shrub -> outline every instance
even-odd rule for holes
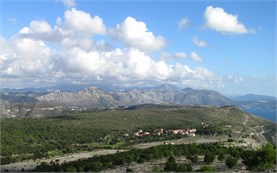
[[[202,166],[199,171],[202,172],[215,172],[215,167],[207,165],[206,166]]]
[[[215,157],[215,154],[211,153],[207,153],[204,157],[204,162],[208,164],[210,164],[214,161]]]
[[[236,166],[238,159],[239,158],[235,158],[230,156],[226,158],[225,163],[226,164],[228,168],[234,168],[232,167]]]

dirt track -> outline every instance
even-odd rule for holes
[[[222,136],[219,137],[217,136],[213,137],[207,138],[198,137],[194,137],[184,138],[172,140],[157,142],[144,143],[138,144],[131,146],[133,148],[147,148],[159,145],[168,144],[177,144],[177,145],[181,144],[198,143],[205,143],[218,142],[222,142],[227,141],[227,138],[223,138]]]
[[[63,156],[58,156],[48,159],[42,159],[34,161],[32,160],[28,160],[20,162],[13,163],[5,165],[1,165],[1,172],[4,172],[5,170],[14,171],[20,171],[20,173],[23,167],[25,171],[34,169],[36,166],[43,162],[45,162],[50,163],[51,161],[56,162],[54,161],[59,160],[59,163],[68,162],[76,160],[83,158],[87,158],[99,155],[113,154],[119,151],[120,152],[127,151],[125,150],[113,150],[101,149],[103,150],[98,150],[90,152],[86,152],[70,154],[67,154]]]
[[[90,152],[85,152],[79,153],[69,154],[62,156],[58,156],[48,159],[42,159],[34,161],[32,160],[28,160],[21,162],[13,163],[6,165],[1,165],[1,172],[5,171],[7,169],[10,171],[21,171],[23,167],[25,171],[31,170],[41,163],[44,162],[50,163],[51,161],[56,162],[54,161],[59,160],[59,163],[68,162],[76,160],[83,158],[87,158],[99,155],[113,154],[119,151],[119,152],[128,151],[126,150],[120,150],[110,149],[112,150],[104,149],[100,149],[102,150],[98,150]],[[221,142],[226,142],[227,140],[228,139],[221,136],[215,136],[213,137],[204,138],[202,137],[194,137],[184,138],[172,140],[157,142],[143,143],[130,146],[130,148],[147,148],[159,145],[168,144],[179,144],[200,143]]]

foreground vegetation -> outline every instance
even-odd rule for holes
[[[263,125],[266,131],[265,135],[271,138],[271,133],[275,133],[276,129],[274,124],[268,121],[251,116],[233,107],[224,107],[220,108],[214,107],[186,107],[176,108],[166,107],[164,108],[129,110],[111,110],[70,114],[58,117],[39,118],[19,119],[21,118],[1,119],[1,164],[6,164],[22,160],[31,159],[46,158],[67,153],[72,153],[82,151],[89,151],[101,148],[111,148],[116,149],[125,148],[130,145],[143,142],[160,141],[182,137],[183,136],[167,134],[159,136],[151,136],[143,138],[136,138],[132,136],[133,132],[141,129],[150,131],[159,128],[169,129],[180,128],[197,128],[197,135],[213,135],[217,134],[234,135],[236,131],[240,131],[240,136],[246,136],[250,131],[252,127]],[[127,138],[122,135],[126,133],[131,135]],[[247,116],[247,125],[243,124]]]
[[[198,155],[204,155],[204,161],[208,166],[202,166],[201,169],[195,171],[205,172],[208,171],[216,171],[215,167],[211,165],[214,161],[216,157],[223,160],[226,156],[225,163],[230,168],[236,166],[238,159],[242,159],[242,163],[246,165],[248,170],[253,171],[274,171],[276,160],[276,148],[269,144],[258,150],[246,150],[235,147],[225,147],[219,143],[211,143],[207,144],[198,144],[176,145],[165,145],[157,146],[146,149],[135,149],[125,152],[95,157],[87,159],[79,159],[81,160],[61,164],[53,162],[50,164],[43,163],[34,170],[36,172],[84,172],[90,171],[95,172],[110,168],[114,168],[119,165],[129,164],[132,162],[141,163],[156,159],[166,158],[168,159],[163,168],[157,171],[162,171],[189,172],[193,171],[191,165],[197,163],[197,159],[192,159],[198,157]],[[188,164],[176,164],[175,157],[186,156],[192,162]],[[125,171],[132,171],[130,168]]]

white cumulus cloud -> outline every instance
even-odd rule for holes
[[[206,47],[207,45],[207,43],[205,41],[201,40],[199,40],[197,36],[194,36],[193,39],[194,46],[195,45],[199,47]]]
[[[231,75],[227,75],[227,79],[230,81],[234,82],[235,83],[241,83],[245,81],[246,80],[242,77],[238,76],[239,77],[235,76],[237,77]]]
[[[123,42],[127,45],[131,47],[137,48],[144,51],[150,52],[158,50],[165,46],[165,40],[163,37],[159,36],[155,36],[152,32],[148,31],[147,27],[145,23],[141,21],[137,21],[135,18],[131,17],[127,17],[121,24],[117,24],[116,28],[110,30],[111,35],[118,40],[122,41]]]
[[[186,53],[182,52],[178,52],[172,53],[162,52],[160,56],[160,59],[163,60],[170,60],[170,59],[174,60],[178,60],[187,58],[188,56]]]
[[[195,52],[191,52],[191,57],[194,61],[201,62],[204,60]]]
[[[35,20],[31,21],[30,25],[22,28],[18,33],[19,36],[23,38],[29,38],[36,39],[44,41],[59,42],[71,44],[77,43],[83,45],[88,43],[88,41],[83,39],[89,38],[93,35],[97,34],[102,35],[106,33],[106,28],[104,23],[102,19],[98,16],[92,17],[91,14],[73,8],[70,10],[65,11],[64,16],[64,20],[58,16],[57,21],[57,25],[52,27],[50,25],[47,21],[41,20]],[[79,41],[81,37],[82,41]]]
[[[65,7],[70,8],[77,6],[76,5],[76,4],[75,0],[58,0],[63,3]]]
[[[248,29],[245,26],[245,25],[240,22],[239,23],[238,17],[237,15],[229,14],[226,12],[225,12],[223,8],[208,6],[205,11],[204,16],[206,21],[205,25],[206,27],[217,31],[222,33],[239,34],[244,34],[249,33]]]
[[[98,16],[96,16],[92,17],[90,14],[83,11],[77,10],[74,8],[71,9],[64,12],[64,19],[63,24],[60,18],[59,20],[58,18],[58,23],[61,23],[64,25],[65,29],[77,32],[88,34],[105,34],[106,32],[106,28],[104,24],[102,19]]]
[[[179,30],[183,30],[188,27],[189,23],[189,19],[186,17],[184,18],[183,18],[179,21],[177,22]]]
[[[42,75],[47,72],[52,70],[53,64],[51,57],[54,53],[51,49],[46,46],[44,42],[26,38],[15,38],[10,39],[10,42],[6,42],[5,48],[2,55],[4,57],[5,61],[2,62],[2,67],[1,67],[3,75],[20,76],[37,76]]]
[[[30,23],[30,27],[34,32],[39,33],[44,33],[51,32],[52,28],[51,27],[46,21],[41,21],[35,20]]]
[[[173,52],[175,53],[162,52],[160,55],[160,60],[166,61],[167,60],[183,60],[189,58],[190,58],[195,61],[198,62],[202,62],[203,60],[203,58],[199,56],[196,52],[190,52],[192,53],[188,55],[187,53],[183,52]]]
[[[0,82],[7,87],[30,87],[48,85],[54,85],[58,83],[69,82],[82,83],[105,82],[109,82],[121,85],[142,83],[149,84],[165,81],[170,82],[181,83],[184,85],[195,87],[201,87],[208,81],[213,84],[220,83],[220,79],[213,73],[203,67],[191,68],[183,63],[169,64],[164,60],[171,59],[183,59],[190,58],[201,62],[202,58],[193,51],[190,56],[183,52],[165,53],[160,54],[162,58],[157,60],[149,55],[149,51],[159,50],[165,43],[164,37],[156,36],[147,30],[145,23],[137,21],[133,18],[127,18],[113,30],[114,34],[124,41],[128,46],[121,48],[116,48],[110,43],[103,40],[97,41],[93,40],[92,34],[101,34],[102,32],[91,28],[95,18],[88,13],[71,8],[65,12],[64,22],[60,17],[57,25],[51,26],[47,21],[41,20],[34,20],[29,25],[24,27],[10,39],[0,38],[2,49],[0,53],[0,71],[1,77]],[[100,25],[94,25],[92,27],[105,28],[103,21],[101,19]]]

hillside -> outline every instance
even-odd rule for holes
[[[58,154],[75,152],[80,151],[90,151],[99,148],[120,148],[128,147],[128,145],[141,142],[171,139],[175,136],[154,136],[147,138],[124,138],[123,135],[127,133],[131,135],[139,129],[147,130],[151,131],[160,128],[168,129],[185,128],[197,128],[197,135],[218,135],[227,137],[230,136],[237,141],[243,141],[240,145],[251,147],[258,146],[269,141],[276,142],[276,124],[272,122],[246,113],[234,107],[206,107],[168,106],[164,105],[161,107],[157,106],[149,106],[146,108],[131,108],[134,110],[111,110],[82,113],[70,114],[64,116],[44,118],[36,118],[26,119],[18,118],[1,120],[1,145],[2,163],[31,158],[49,157]]]

